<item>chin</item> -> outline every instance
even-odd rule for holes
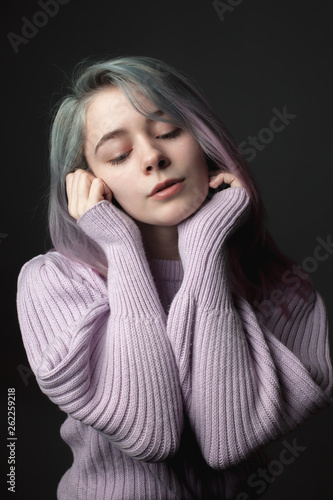
[[[150,218],[142,218],[132,217],[137,223],[146,225],[155,226],[159,226],[168,227],[175,226],[181,223],[186,217],[183,217],[178,214],[179,215]]]
[[[188,213],[180,215],[180,214],[170,217],[162,218],[153,222],[149,222],[152,224],[158,226],[174,226],[178,225],[192,215],[195,211]]]
[[[182,218],[176,218],[171,220],[158,222],[154,225],[164,226],[167,227],[176,226],[181,223],[184,219]]]

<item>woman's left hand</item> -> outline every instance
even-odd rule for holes
[[[241,183],[235,175],[231,173],[225,172],[221,172],[220,174],[214,175],[210,178],[209,187],[216,189],[217,188],[223,183],[228,184],[232,187],[243,187]]]

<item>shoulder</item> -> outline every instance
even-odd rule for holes
[[[70,259],[55,250],[51,250],[45,254],[38,255],[24,264],[20,271],[18,278],[18,293],[28,288],[33,290],[37,295],[41,288],[48,288],[56,290],[60,287],[87,286],[93,289],[99,294],[105,295],[106,285],[105,278],[101,276],[87,265]]]

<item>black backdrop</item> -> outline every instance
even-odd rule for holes
[[[332,109],[331,105],[332,73],[332,16],[329,2],[274,0],[227,0],[223,2],[181,0],[122,2],[63,0],[27,1],[15,0],[1,5],[2,76],[1,119],[2,152],[1,186],[0,264],[1,272],[1,368],[3,368],[1,408],[5,419],[7,387],[15,387],[17,399],[16,499],[54,499],[58,481],[71,462],[71,453],[59,436],[59,427],[66,416],[42,394],[29,370],[16,318],[15,300],[17,275],[22,264],[48,248],[44,197],[48,180],[47,168],[48,136],[51,107],[61,96],[65,75],[71,72],[75,64],[84,58],[136,54],[160,58],[185,71],[195,79],[241,147],[258,181],[267,211],[268,226],[282,250],[306,268],[326,303],[330,321],[333,325],[333,295],[331,291],[333,260],[329,251],[326,260],[317,260],[314,253],[319,241],[328,241],[332,232]],[[331,498],[333,482],[332,469],[332,408],[315,415],[294,433],[270,446],[275,465],[270,469],[275,478],[263,498],[270,500],[293,499],[322,500]],[[291,465],[279,463],[283,449],[295,441],[302,449]],[[7,461],[6,421],[2,419],[1,453]],[[280,131],[275,130],[273,116],[284,112],[286,117]],[[5,463],[2,475],[2,486],[6,486],[4,477],[8,467]],[[16,497],[8,492],[4,498]]]

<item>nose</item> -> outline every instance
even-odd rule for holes
[[[162,168],[166,166],[166,160],[162,159],[158,162],[158,168]],[[153,170],[155,170],[155,167],[152,165],[148,165],[145,169],[146,172]]]
[[[170,163],[169,159],[165,152],[164,152],[159,148],[155,145],[148,142],[143,146],[142,155],[142,168],[144,173],[149,173],[150,171],[162,169],[167,167]]]

